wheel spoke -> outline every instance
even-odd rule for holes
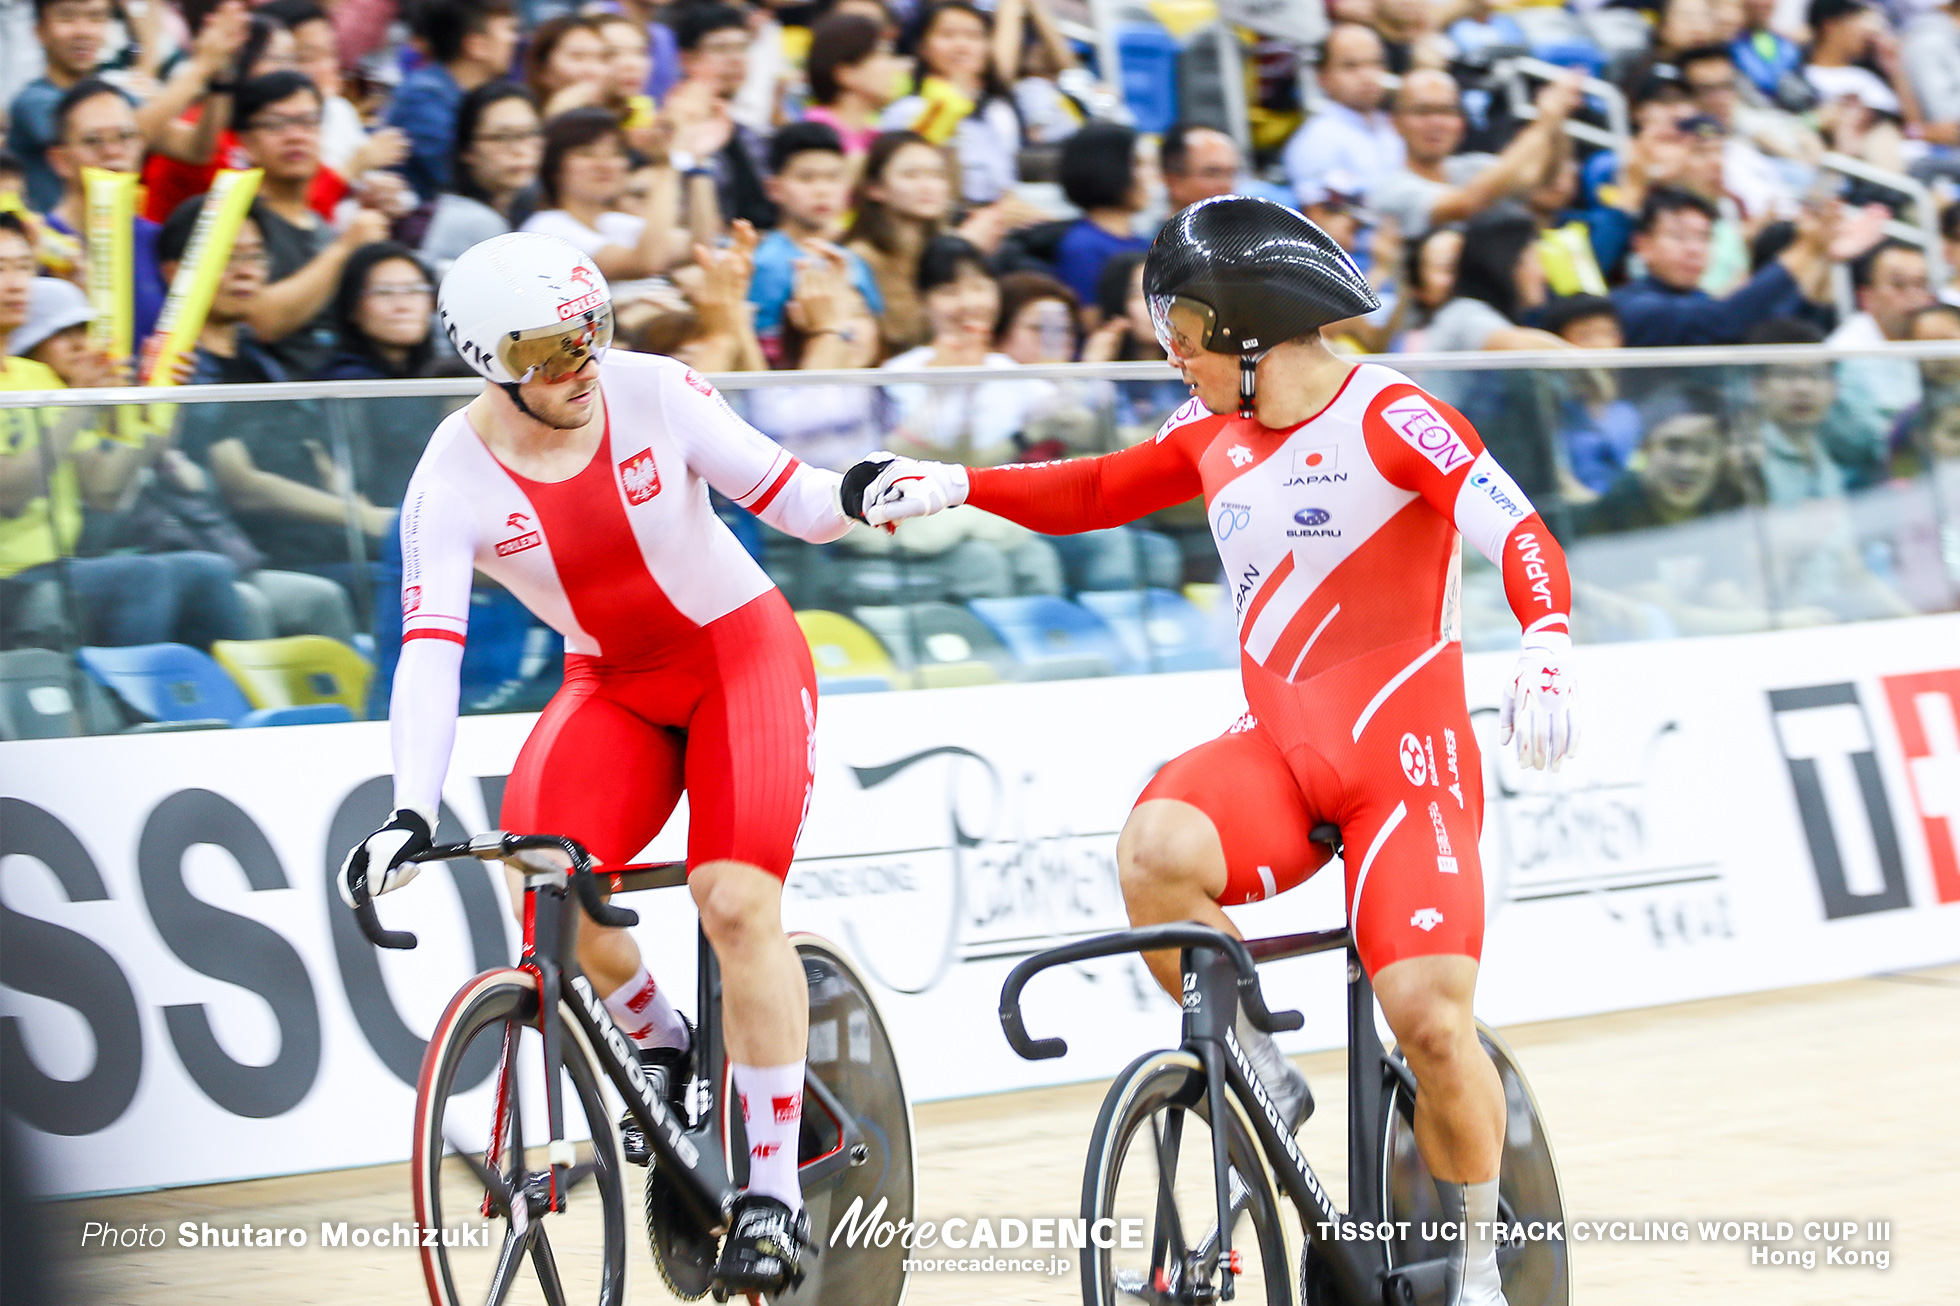
[[[567,1168],[564,1179],[564,1191],[568,1194],[576,1190],[579,1186],[599,1173],[600,1167],[596,1158],[577,1163]]]
[[[1153,1264],[1153,1269],[1175,1263],[1181,1268],[1186,1248],[1174,1191],[1182,1118],[1179,1112],[1160,1128],[1156,1114],[1151,1116],[1151,1126],[1157,1162],[1158,1188],[1158,1218],[1160,1223],[1156,1241],[1164,1257]]]
[[[508,1295],[515,1278],[517,1268],[530,1241],[529,1231],[521,1233],[513,1228],[507,1228],[491,1282],[487,1306],[502,1306]]]
[[[1251,1190],[1235,1165],[1228,1168],[1228,1191],[1230,1198],[1230,1208],[1234,1229],[1238,1228],[1239,1218],[1251,1204]],[[1209,1264],[1216,1259],[1220,1240],[1218,1231],[1214,1226],[1193,1250],[1193,1254],[1200,1262]]]
[[[504,1178],[482,1161],[472,1155],[452,1137],[445,1134],[445,1141],[451,1154],[462,1161],[483,1185],[498,1213],[508,1216],[511,1209],[511,1188]]]
[[[531,1234],[530,1254],[546,1301],[547,1306],[566,1306],[565,1297],[559,1278],[556,1262],[543,1226],[539,1224],[533,1227]]]

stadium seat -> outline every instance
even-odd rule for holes
[[[820,691],[831,694],[869,692],[894,688],[904,677],[874,633],[842,614],[823,610],[805,610],[794,615],[807,640],[819,680]]]
[[[865,606],[854,609],[853,616],[878,637],[901,670],[910,674],[918,687],[930,688],[991,683],[1015,676],[1015,660],[995,634],[969,610],[950,603],[930,602],[901,606]]]
[[[1192,582],[1184,585],[1182,590],[1183,596],[1203,612],[1208,613],[1216,612],[1223,601],[1223,585],[1216,582]]]
[[[1078,602],[1110,625],[1132,658],[1151,670],[1170,671],[1213,669],[1230,665],[1229,656],[1215,637],[1215,623],[1189,600],[1168,589],[1086,592],[1078,595]]]
[[[122,729],[124,722],[103,689],[60,654],[47,649],[29,648],[0,653],[0,739],[11,740],[68,737],[85,733],[113,733]]]
[[[82,666],[139,714],[153,721],[181,726],[247,727],[352,721],[352,714],[341,703],[323,703],[305,706],[252,709],[241,690],[209,656],[189,646],[167,643],[121,647],[84,647],[78,651]]]
[[[540,622],[514,595],[499,587],[478,584],[471,592],[468,635],[459,674],[463,712],[471,714],[540,711],[559,687],[563,638]],[[371,712],[377,719],[385,714],[385,703],[375,703]]]
[[[1177,119],[1177,58],[1180,48],[1179,40],[1157,22],[1128,22],[1117,27],[1116,40],[1121,68],[1121,93],[1139,131],[1160,134]]]
[[[1037,670],[1059,658],[1067,658],[1078,667],[1077,675],[1127,674],[1148,669],[1132,657],[1106,623],[1084,608],[1059,597],[1041,596],[971,600],[970,607],[995,633],[1024,666]]]
[[[240,687],[254,708],[294,707],[319,703],[341,703],[357,719],[363,719],[373,667],[360,653],[339,641],[315,634],[283,638],[251,641],[216,641],[212,646],[212,656]]]

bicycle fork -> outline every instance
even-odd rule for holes
[[[1184,1030],[1186,1046],[1196,1045],[1205,1064],[1207,1103],[1213,1115],[1214,1148],[1223,1149],[1221,1124],[1231,1109],[1226,1092],[1229,1083],[1254,1110],[1248,1112],[1257,1141],[1272,1160],[1275,1177],[1298,1211],[1309,1242],[1326,1243],[1322,1230],[1343,1227],[1355,1219],[1380,1220],[1380,1170],[1369,1128],[1380,1099],[1379,1073],[1367,1071],[1349,1078],[1370,1081],[1367,1088],[1350,1087],[1349,1190],[1353,1213],[1345,1215],[1335,1206],[1283,1124],[1276,1107],[1236,1036],[1236,973],[1229,958],[1212,949],[1187,949],[1184,954]],[[1381,1067],[1385,1059],[1374,1025],[1372,989],[1354,953],[1350,950],[1349,994],[1350,1056],[1366,1067]],[[1378,1301],[1385,1263],[1363,1267],[1354,1249],[1374,1245],[1341,1238],[1328,1264],[1350,1303]],[[1230,1265],[1228,1172],[1222,1160],[1216,1164],[1221,1220],[1221,1261]],[[1230,1296],[1231,1278],[1227,1277],[1221,1297]]]
[[[1204,1070],[1206,1103],[1211,1127],[1212,1159],[1217,1215],[1214,1249],[1209,1238],[1194,1251],[1193,1262],[1216,1265],[1218,1301],[1234,1300],[1242,1259],[1232,1242],[1232,1229],[1239,1206],[1234,1199],[1229,1149],[1232,1107],[1228,1097],[1227,1038],[1237,1048],[1234,1027],[1237,1019],[1236,972],[1230,960],[1212,948],[1185,948],[1180,956],[1183,979],[1183,1040],[1186,1047],[1196,1046]],[[1160,1164],[1160,1185],[1165,1182]]]

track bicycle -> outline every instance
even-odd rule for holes
[[[643,1210],[653,1259],[668,1288],[684,1301],[728,1294],[712,1276],[720,1242],[747,1174],[748,1150],[740,1111],[731,1111],[732,1089],[722,1030],[719,968],[704,934],[700,936],[694,1071],[683,1113],[670,1108],[575,960],[577,912],[604,926],[631,927],[639,915],[605,901],[608,893],[684,885],[683,865],[631,866],[595,872],[585,850],[569,838],[492,832],[422,852],[416,862],[474,859],[509,863],[523,877],[523,951],[515,966],[481,972],[455,993],[427,1045],[418,1081],[411,1180],[424,1276],[432,1306],[499,1306],[520,1301],[556,1306],[625,1306],[629,1228],[622,1155],[605,1084],[624,1102],[652,1146]],[[830,1237],[841,1223],[914,1216],[913,1121],[891,1044],[865,980],[845,954],[815,935],[791,935],[808,983],[810,1033],[798,1170],[817,1250],[799,1287],[768,1300],[798,1306],[897,1306],[906,1288],[902,1245]],[[379,948],[413,948],[415,935],[383,928],[371,898],[355,908],[362,931]],[[561,852],[571,865],[545,868],[513,858],[546,849]]]
[[[1001,991],[1000,1018],[1009,1042],[1024,1059],[1061,1057],[1065,1040],[1029,1038],[1019,1002],[1025,985],[1042,971],[1100,957],[1173,948],[1182,950],[1182,1046],[1137,1057],[1112,1083],[1092,1132],[1080,1210],[1085,1221],[1129,1221],[1139,1237],[1085,1248],[1080,1275],[1085,1306],[1192,1306],[1247,1297],[1277,1306],[1430,1306],[1441,1302],[1452,1238],[1443,1238],[1441,1199],[1415,1145],[1413,1122],[1418,1084],[1400,1052],[1385,1051],[1377,1031],[1374,994],[1347,927],[1241,941],[1208,926],[1187,922],[1132,929],[1057,947],[1017,963]],[[1348,1082],[1348,1212],[1338,1211],[1282,1121],[1234,1033],[1238,1009],[1268,1033],[1300,1029],[1299,1011],[1269,1012],[1258,983],[1257,964],[1338,949],[1347,954]],[[1496,1033],[1478,1021],[1479,1038],[1498,1069],[1507,1107],[1499,1184],[1499,1221],[1519,1235],[1499,1239],[1498,1260],[1508,1306],[1569,1306],[1570,1278],[1558,1174],[1536,1103],[1515,1058]],[[1274,1178],[1304,1225],[1297,1298]],[[1338,828],[1323,824],[1311,836],[1340,850]]]

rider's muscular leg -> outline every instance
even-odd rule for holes
[[[768,1067],[800,1060],[806,1052],[808,1011],[805,980],[801,965],[782,928],[780,914],[783,880],[760,868],[744,862],[718,861],[692,868],[688,881],[702,924],[720,964],[727,1049],[731,1061]]]
[[[1471,1005],[1478,963],[1468,956],[1427,956],[1406,959],[1382,968],[1373,978],[1375,994],[1418,1083],[1415,1129],[1416,1144],[1434,1177],[1446,1183],[1477,1184],[1497,1177],[1505,1122],[1504,1092],[1495,1067],[1477,1039]]]
[[[1138,927],[1171,922],[1196,921],[1242,938],[1216,901],[1227,885],[1227,863],[1220,838],[1210,818],[1194,805],[1173,799],[1154,799],[1137,804],[1123,827],[1117,847],[1120,884],[1131,924]],[[1173,997],[1181,996],[1182,986],[1179,952],[1167,950],[1143,954],[1143,959],[1157,981]]]
[[[750,1148],[748,1193],[780,1201],[793,1212],[801,1206],[797,1156],[807,1040],[808,1008],[804,973],[779,921],[783,881],[752,864],[721,860],[693,868],[688,881],[706,933],[720,963],[728,1054]]]

